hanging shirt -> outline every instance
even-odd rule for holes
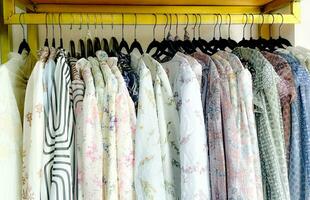
[[[193,199],[197,198],[204,199],[210,199],[210,192],[208,168],[208,152],[203,113],[199,83],[195,75],[188,62],[181,53],[178,52],[169,62],[163,63],[163,65],[168,75],[177,105],[180,119],[180,156],[181,178],[181,199]]]
[[[104,189],[105,199],[110,200],[118,200],[118,189],[117,166],[117,161],[116,138],[116,120],[115,116],[116,102],[115,100],[118,88],[118,84],[117,80],[115,76],[112,72],[108,64],[107,65],[108,55],[103,51],[97,51],[96,54],[102,72],[103,78],[105,82],[105,89],[103,101],[103,107],[104,105],[102,122],[103,134],[103,145],[104,149],[103,160],[104,165],[103,170],[103,185]]]
[[[238,185],[238,188],[234,190],[242,193],[232,192],[233,196],[238,194],[243,199],[263,199],[262,182],[260,161],[257,137],[253,107],[253,103],[252,80],[250,72],[244,68],[238,57],[233,54],[224,51],[220,51],[215,54],[220,57],[215,57],[223,63],[227,65],[224,60],[227,60],[232,69],[234,74],[227,75],[231,79],[236,79],[236,85],[230,83],[230,88],[234,87],[236,88],[230,89],[231,96],[231,100],[233,108],[236,113],[236,118],[238,133],[235,137],[241,137],[238,139],[233,139],[234,143],[239,140],[240,144],[236,144],[232,147],[236,148],[235,153],[239,152],[239,156],[234,156],[233,164],[234,166],[230,173],[235,173],[237,176],[233,176],[239,184],[236,184],[233,188]],[[248,184],[240,184],[243,182]],[[229,81],[233,83],[233,80]]]
[[[87,199],[98,200],[102,199],[103,195],[102,176],[103,178],[103,149],[102,134],[100,125],[98,108],[95,88],[93,78],[91,72],[91,63],[83,58],[76,62],[76,67],[81,70],[83,79],[85,84],[85,92],[83,102],[83,131],[81,135],[77,135],[77,150],[78,158],[82,159],[78,163],[78,177],[79,189],[81,189],[82,199]]]
[[[18,200],[21,199],[22,177],[22,150],[23,136],[22,125],[19,112],[18,107],[14,93],[14,85],[10,76],[10,68],[21,68],[25,61],[23,56],[16,53],[9,53],[9,61],[0,66],[0,89],[2,97],[0,99],[0,131],[0,153],[0,188],[1,198],[6,199],[14,199]]]
[[[297,92],[296,99],[291,105],[292,119],[292,126],[291,137],[290,150],[289,173],[289,179],[291,195],[291,199],[307,199],[310,195],[310,166],[309,162],[310,154],[310,118],[309,114],[310,88],[310,79],[309,74],[305,68],[301,65],[299,61],[286,51],[284,50],[278,50],[275,52],[286,60],[290,66],[295,80],[296,92]]]
[[[272,64],[275,70],[280,77],[281,79],[279,83],[278,84],[278,89],[279,95],[281,102],[282,117],[283,121],[284,133],[286,157],[287,161],[289,161],[289,155],[290,151],[289,149],[290,145],[291,125],[291,103],[295,100],[296,96],[296,94],[294,80],[290,65],[289,65],[285,59],[278,55],[272,53],[266,52],[262,52],[262,53],[267,60]]]
[[[48,56],[49,50],[46,46],[39,53],[40,60],[37,62],[29,79],[26,90],[24,113],[23,134],[23,148],[22,185],[22,199],[27,199],[40,200],[41,196],[41,183],[45,174],[44,170],[45,168],[44,163],[42,163],[42,155],[45,125],[44,114],[44,100],[43,77],[43,70],[45,62]]]
[[[115,112],[116,130],[117,164],[117,168],[119,199],[124,200],[135,200],[134,181],[134,141],[136,126],[136,117],[134,104],[131,98],[127,89],[126,84],[124,80],[120,71],[117,66],[117,58],[113,57],[106,60],[113,73],[118,82],[118,90],[116,96],[116,103],[115,101],[116,108]]]
[[[44,101],[45,129],[43,151],[44,152],[42,164],[51,163],[53,156],[53,147],[52,143],[54,143],[53,137],[53,127],[48,123],[53,123],[53,114],[50,114],[50,110],[52,113],[53,102],[52,98],[56,96],[53,94],[55,87],[55,80],[54,78],[56,65],[54,61],[56,54],[56,50],[53,48],[49,48],[49,56],[44,67],[43,76]],[[50,167],[45,169],[45,177],[44,175],[41,187],[41,199],[48,199],[50,195],[51,185],[51,179],[49,175],[51,170],[52,164],[46,166]],[[50,122],[49,117],[52,117]]]
[[[48,130],[45,135],[44,152],[44,157],[51,157],[54,159],[44,162],[45,169],[44,174],[47,181],[51,183],[51,188],[48,196],[52,199],[67,199],[73,198],[75,185],[74,162],[75,154],[74,150],[75,144],[75,138],[73,128],[73,106],[72,101],[70,68],[66,61],[66,52],[60,48],[56,55],[56,64],[54,78],[55,82],[52,89],[53,92],[51,102],[52,107],[50,109],[47,126]]]
[[[181,189],[181,180],[180,161],[179,148],[180,134],[179,129],[180,127],[177,109],[168,77],[166,73],[161,64],[156,61],[149,54],[144,54],[142,58],[151,73],[153,81],[154,90],[156,105],[159,128],[160,136],[161,150],[163,166],[163,170],[165,182],[166,199],[180,199]]]
[[[204,74],[207,78],[205,84],[207,85],[202,94],[208,96],[205,99],[205,116],[207,124],[207,133],[209,156],[209,169],[210,177],[211,199],[227,199],[226,182],[226,167],[224,147],[224,139],[222,127],[221,102],[221,88],[220,77],[218,72],[216,66],[209,55],[202,53],[198,52],[193,54],[196,59],[205,64],[207,69]],[[204,93],[205,89],[208,92]]]
[[[139,98],[138,105],[135,144],[135,172],[134,176],[136,195],[138,200],[146,200],[150,199],[159,200],[166,199],[163,165],[161,155],[161,148],[159,128],[156,108],[156,104],[151,74],[149,70],[141,58],[134,54],[131,54],[131,65],[140,78],[139,83]]]
[[[80,69],[77,69],[76,64],[76,60],[75,60],[71,58],[70,60],[71,70],[72,84],[71,82],[72,87],[73,103],[73,109],[75,121],[74,128],[74,130],[76,138],[76,143],[79,144],[78,140],[83,136],[84,126],[84,119],[83,102],[85,90],[85,86],[84,83],[81,79],[80,74]],[[76,166],[75,173],[73,173],[77,175],[76,180],[77,178],[77,190],[75,190],[75,198],[80,199],[82,199],[84,192],[83,188],[82,187],[83,179],[81,179],[81,174],[82,173],[78,174],[78,167],[82,166],[81,163],[82,159],[82,155],[83,154],[79,153],[81,149],[75,148],[76,153],[75,166]]]
[[[202,67],[200,63],[193,57],[188,55],[183,54],[179,54],[181,55],[185,58],[186,58],[189,63],[191,67],[191,68],[195,74],[199,84],[201,87],[202,73]]]
[[[283,200],[290,199],[287,174],[287,168],[285,160],[284,139],[281,110],[277,87],[277,83],[279,82],[279,78],[271,65],[263,56],[259,51],[248,48],[235,48],[233,51],[242,61],[246,62],[245,66],[251,71],[253,78],[253,87],[255,115],[256,120],[258,140],[261,159],[261,164],[263,180],[264,198],[267,199],[281,199]]]

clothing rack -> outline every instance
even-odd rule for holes
[[[38,49],[38,25],[51,24],[66,25],[64,24],[102,25],[111,24],[118,25],[122,24],[127,25],[137,24],[138,25],[149,25],[155,23],[154,14],[157,16],[157,25],[167,24],[167,19],[164,14],[172,15],[170,24],[194,24],[196,20],[195,14],[201,15],[201,24],[213,24],[218,20],[215,14],[220,14],[222,19],[222,24],[242,24],[246,22],[254,24],[262,24],[262,18],[264,18],[264,23],[262,31],[264,37],[269,37],[269,26],[275,24],[295,24],[300,22],[300,0],[243,0],[239,1],[227,0],[215,1],[217,0],[207,0],[203,1],[199,0],[176,0],[172,2],[163,2],[159,0],[136,0],[128,2],[121,0],[89,0],[86,4],[84,0],[67,0],[63,1],[53,0],[2,0],[0,8],[4,11],[0,18],[0,39],[2,46],[2,61],[6,61],[8,52],[12,51],[12,36],[11,25],[16,24],[28,24],[27,29],[28,43],[32,49]],[[19,7],[27,12],[21,14],[15,12],[15,7]],[[246,14],[251,15],[248,21]]]

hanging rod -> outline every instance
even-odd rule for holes
[[[87,14],[83,13],[80,14],[76,13],[40,13],[36,14],[30,13],[25,13],[21,14],[14,14],[7,23],[10,24],[54,24],[69,25],[73,24],[80,25],[78,24],[87,25],[108,25],[112,24],[116,25],[120,25],[123,23],[125,25],[134,25],[135,19],[134,14],[122,13],[91,13]],[[282,23],[282,19],[284,24],[294,24],[299,20],[293,15],[289,14],[285,14],[281,15],[276,13],[272,14],[253,14],[254,18],[254,21],[252,21],[252,13],[248,13],[246,14],[231,14],[231,24],[244,24],[246,21],[246,15],[248,15],[248,23],[261,24],[264,17],[264,24],[278,24]],[[187,19],[186,15],[188,15],[188,23],[193,24],[197,23],[197,19],[194,14],[189,14],[181,13],[175,14],[167,13],[165,14],[156,14],[157,18],[157,25],[163,25],[167,23],[167,14],[169,23],[176,24],[177,20],[179,24],[187,24]],[[137,19],[137,25],[150,25],[155,23],[155,19],[154,14],[144,13],[136,13]],[[217,20],[216,12],[213,14],[200,14],[202,24],[214,24]],[[229,18],[228,14],[222,14],[222,24],[229,24]],[[124,21],[122,22],[122,14],[124,17]]]

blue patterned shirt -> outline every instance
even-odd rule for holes
[[[285,58],[291,67],[295,81],[297,96],[296,100],[292,104],[291,112],[292,116],[292,122],[291,139],[290,152],[289,175],[289,182],[292,200],[299,200],[309,199],[310,195],[310,77],[305,67],[301,65],[299,61],[292,55],[288,51],[282,50],[277,50],[276,53]]]

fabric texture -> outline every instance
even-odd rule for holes
[[[165,184],[163,169],[163,164],[161,154],[161,148],[159,128],[156,108],[156,104],[153,85],[152,82],[152,77],[150,72],[141,58],[134,54],[131,54],[131,65],[140,78],[139,83],[139,91],[136,132],[135,141],[135,175],[134,175],[136,195],[138,200],[159,199],[166,199]]]
[[[161,155],[163,163],[163,169],[165,184],[166,195],[166,199],[180,199],[181,190],[181,180],[180,161],[179,148],[180,134],[179,129],[180,127],[177,109],[168,77],[162,65],[155,60],[148,54],[144,54],[142,58],[152,75],[156,105],[160,136],[161,150]]]
[[[291,195],[291,199],[307,199],[310,195],[310,178],[309,174],[310,172],[309,155],[310,150],[309,137],[310,130],[309,126],[310,120],[309,111],[310,89],[309,91],[310,79],[309,74],[303,65],[302,66],[298,60],[288,52],[284,50],[278,50],[275,52],[285,59],[291,67],[295,81],[296,91],[297,92],[296,99],[292,104],[291,110],[292,116],[292,125],[291,140],[290,149],[289,172],[289,179]]]
[[[245,66],[250,70],[253,78],[254,109],[256,121],[259,147],[260,153],[262,174],[263,180],[264,199],[290,199],[287,172],[287,167],[285,159],[284,138],[280,100],[278,94],[277,85],[279,81],[279,78],[272,66],[263,56],[259,51],[253,49],[240,47],[234,49],[233,52],[235,54],[243,61]]]
[[[295,100],[296,96],[296,93],[294,80],[290,65],[289,65],[285,59],[278,55],[272,53],[266,52],[262,52],[262,53],[267,60],[273,65],[274,69],[277,73],[281,79],[279,83],[278,84],[278,89],[279,95],[281,102],[281,107],[283,123],[284,131],[285,146],[286,156],[287,161],[289,161],[289,153],[291,129],[291,103]]]
[[[26,90],[24,113],[23,136],[23,155],[22,174],[22,199],[29,200],[27,199],[40,200],[41,196],[41,186],[44,174],[42,162],[42,154],[44,135],[45,124],[44,109],[43,73],[44,64],[48,57],[49,49],[45,47],[38,53],[40,58],[38,62],[37,62],[29,79]]]
[[[180,119],[180,156],[181,178],[181,199],[210,199],[209,170],[208,159],[208,150],[203,113],[201,98],[200,87],[196,76],[188,62],[181,53],[178,52],[169,62],[163,63],[163,65],[168,75],[177,105]]]

